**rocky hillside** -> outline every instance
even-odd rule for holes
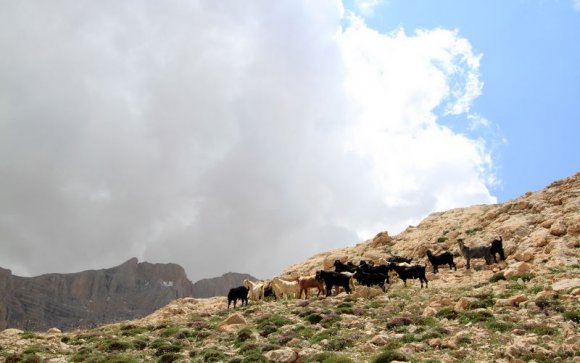
[[[416,261],[425,262],[424,253],[428,248],[436,252],[447,250],[457,253],[456,238],[463,238],[467,245],[490,242],[495,236],[502,236],[507,255],[507,261],[487,266],[481,259],[472,260],[472,269],[466,270],[462,258],[457,257],[457,272],[441,266],[439,274],[428,273],[429,288],[421,289],[417,280],[409,280],[407,288],[394,276],[386,293],[379,289],[357,286],[354,294],[296,300],[252,302],[247,307],[228,309],[225,298],[197,299],[189,298],[176,300],[145,318],[68,333],[52,330],[45,333],[34,333],[11,329],[0,332],[0,355],[8,362],[20,360],[58,362],[136,362],[149,361],[172,362],[389,362],[394,360],[412,362],[580,362],[580,265],[578,260],[580,243],[580,173],[557,182],[544,189],[499,205],[484,205],[432,214],[419,224],[396,236],[381,232],[374,239],[352,246],[316,255],[287,269],[283,276],[297,276],[330,266],[335,259],[356,262],[361,259],[379,260],[393,255],[412,256]]]
[[[188,279],[182,267],[175,264],[162,264],[140,263],[134,258],[116,267],[99,270],[92,270],[69,274],[49,274],[29,278],[12,275],[10,270],[0,269],[0,328],[13,327],[28,330],[45,330],[52,327],[67,330],[83,327],[92,327],[106,323],[144,316],[178,298],[192,296],[193,284]]]
[[[206,298],[218,296],[226,296],[231,288],[242,285],[243,281],[246,279],[253,281],[257,281],[256,278],[248,274],[234,273],[230,272],[218,277],[199,280],[193,284],[192,293],[192,297],[199,298]]]

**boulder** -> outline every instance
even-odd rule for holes
[[[563,221],[559,220],[552,224],[550,228],[550,233],[555,236],[559,237],[565,235],[567,231],[567,227]]]
[[[221,331],[225,332],[229,332],[237,330],[240,326],[247,324],[247,322],[245,318],[240,314],[238,313],[234,313],[236,314],[231,315],[227,318],[219,325],[218,329]]]
[[[580,278],[576,278],[572,279],[563,279],[556,282],[552,284],[552,290],[558,292],[565,291],[579,287],[580,287]]]
[[[455,305],[454,310],[465,311],[463,310],[468,310],[470,304],[478,301],[478,299],[473,297],[461,297]]]
[[[517,262],[515,263],[510,265],[506,271],[504,272],[504,276],[507,278],[518,275],[521,275],[531,271],[531,265],[525,262]]]
[[[281,349],[269,351],[263,355],[268,359],[269,362],[280,363],[291,363],[296,362],[298,358],[298,354],[291,348],[286,347]]]

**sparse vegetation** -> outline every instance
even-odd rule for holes
[[[472,236],[476,234],[478,232],[482,231],[482,228],[480,227],[476,227],[466,230],[465,232],[467,235]]]
[[[575,310],[571,311],[566,311],[562,314],[565,320],[569,320],[575,322],[575,323],[580,324],[580,311],[578,310]]]
[[[500,272],[495,274],[488,280],[492,283],[495,283],[499,281],[504,280],[505,281],[506,279],[503,272]]]
[[[47,362],[54,358],[63,358],[68,362],[111,363],[156,362],[221,362],[234,363],[267,362],[266,356],[297,352],[303,362],[335,363],[408,361],[434,363],[448,361],[473,362],[502,361],[571,362],[579,356],[574,335],[580,323],[580,312],[577,306],[577,287],[574,283],[580,264],[555,263],[549,252],[552,247],[574,249],[564,237],[548,235],[550,241],[541,254],[528,261],[530,272],[506,278],[515,271],[516,259],[509,256],[504,263],[488,265],[480,261],[469,272],[461,263],[457,271],[442,269],[427,290],[411,283],[407,287],[395,276],[386,293],[377,291],[375,298],[365,298],[359,293],[327,297],[312,296],[308,299],[268,300],[259,303],[250,301],[248,306],[227,309],[223,300],[216,299],[215,305],[204,305],[203,301],[180,300],[166,310],[143,319],[107,325],[87,330],[56,333],[10,331],[0,335],[0,362]],[[503,230],[488,219],[494,213],[486,213],[465,221],[454,211],[451,219],[442,224],[435,223],[425,239],[438,252],[446,250],[457,253],[452,240],[462,235],[472,244],[489,242],[493,234]],[[404,246],[410,239],[392,237],[386,256],[383,247],[371,248],[367,245],[350,255],[355,263],[360,259],[394,256],[416,251],[412,257],[419,259],[422,246]],[[534,247],[504,235],[508,254],[522,253]],[[227,326],[230,317],[239,314],[243,322]],[[538,227],[548,234],[550,230],[538,223]],[[415,237],[420,227],[409,229]]]

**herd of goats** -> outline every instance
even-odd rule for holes
[[[399,256],[393,256],[386,259],[382,259],[376,267],[373,262],[361,260],[358,265],[351,262],[344,263],[339,260],[334,261],[335,270],[318,270],[314,276],[303,276],[290,281],[275,277],[270,281],[253,282],[246,279],[241,286],[230,289],[228,296],[228,309],[232,302],[235,309],[237,300],[241,300],[241,305],[248,304],[248,298],[255,301],[261,300],[265,297],[272,296],[276,299],[294,296],[301,298],[303,293],[307,300],[309,288],[318,288],[318,296],[325,290],[327,296],[331,296],[333,286],[337,294],[341,287],[349,294],[354,290],[354,281],[363,286],[379,286],[385,293],[385,284],[389,284],[389,271],[395,271],[406,287],[406,279],[420,279],[422,289],[424,284],[428,288],[428,281],[426,277],[426,266],[419,264],[411,264],[412,259]],[[502,237],[493,240],[491,244],[472,247],[465,246],[463,239],[458,239],[457,243],[461,254],[466,260],[466,268],[470,270],[470,259],[475,258],[484,258],[488,265],[493,261],[497,264],[497,254],[503,262],[505,256]],[[433,267],[433,273],[437,273],[439,265],[448,265],[450,269],[458,270],[453,260],[453,253],[446,251],[436,256],[428,249],[425,254]]]

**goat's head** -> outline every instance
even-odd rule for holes
[[[322,280],[322,272],[320,269],[318,272],[317,270],[315,276],[316,280]]]

